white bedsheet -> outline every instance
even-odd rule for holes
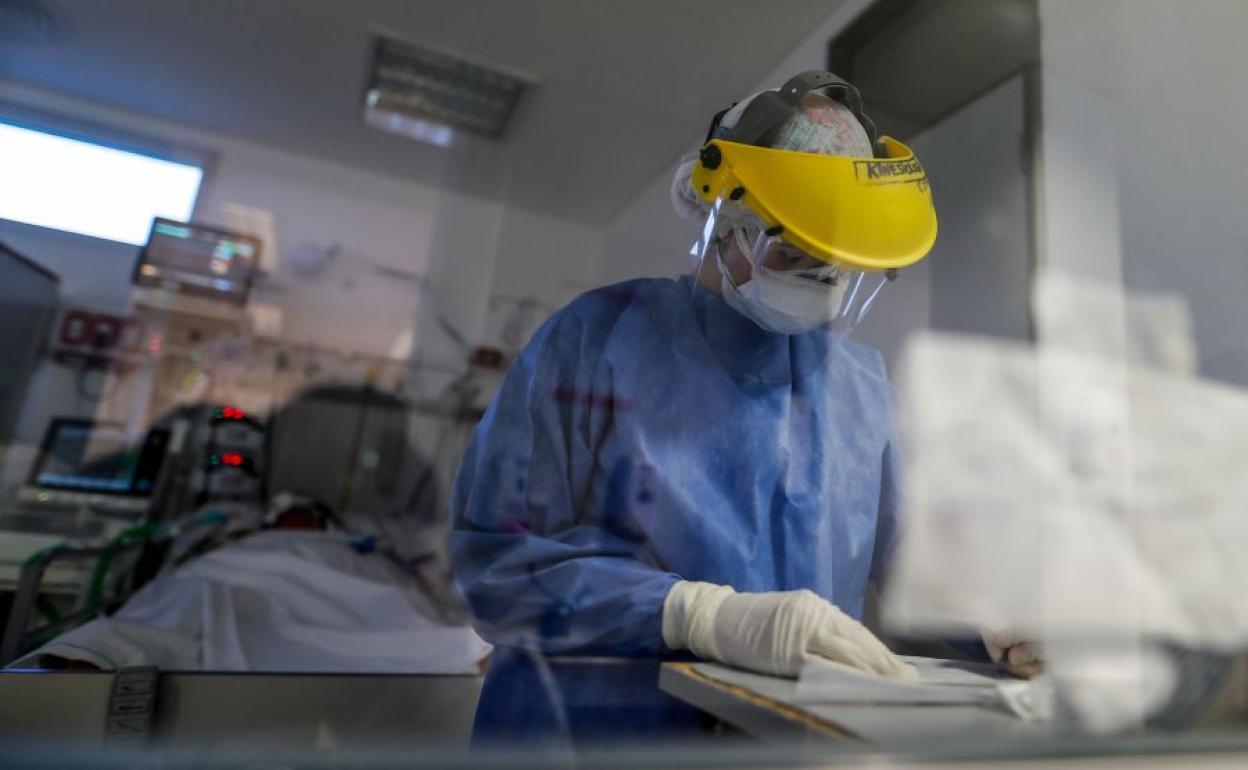
[[[34,665],[43,653],[87,661],[105,669],[151,664],[167,670],[438,673],[473,673],[490,648],[470,627],[441,625],[425,616],[429,603],[411,579],[380,555],[356,553],[340,535],[316,532],[264,531],[219,548],[151,581],[111,617],[96,619],[57,638],[12,665],[18,667]]]

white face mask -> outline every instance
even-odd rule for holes
[[[721,275],[721,294],[729,305],[765,330],[788,335],[795,335],[811,331],[834,320],[839,313],[846,288],[846,281],[838,281],[835,286],[757,266],[751,266],[751,278],[738,286],[732,282],[717,245],[716,256]]]

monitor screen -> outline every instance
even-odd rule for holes
[[[141,251],[134,275],[136,285],[160,286],[184,293],[213,297],[242,304],[246,301],[259,259],[260,243],[256,238],[215,228],[158,218],[153,223],[148,242]]]
[[[151,493],[168,445],[169,433],[163,429],[154,429],[144,434],[129,432],[119,425],[103,424],[85,419],[54,418],[48,428],[40,454],[31,472],[30,485],[42,488],[104,494],[147,496]]]

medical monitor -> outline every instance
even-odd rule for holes
[[[37,489],[100,495],[147,497],[151,495],[168,447],[170,434],[166,429],[154,429],[145,433],[134,433],[119,425],[78,418],[53,418],[45,434],[41,450],[31,470],[28,485]]]
[[[254,237],[207,226],[158,218],[153,221],[147,244],[141,249],[132,280],[136,285],[160,287],[183,293],[224,300],[240,305],[245,304],[259,263],[261,243]]]

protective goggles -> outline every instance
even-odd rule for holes
[[[828,331],[849,331],[862,322],[885,286],[897,277],[897,270],[866,271],[813,258],[778,236],[769,234],[761,221],[729,200],[720,198],[713,203],[702,235],[694,245],[694,252],[700,261],[711,260],[718,263],[720,274],[733,285],[724,290],[744,298],[740,300],[751,307],[739,308],[766,328],[794,333],[802,329],[823,328]],[[750,273],[740,284],[733,279],[725,262],[724,250],[734,247],[747,259]],[[756,317],[761,312],[768,318]]]
[[[818,261],[853,269],[875,271],[905,267],[923,259],[936,239],[937,221],[925,170],[908,147],[891,137],[876,137],[873,124],[862,114],[860,101],[854,88],[828,72],[800,74],[776,92],[766,92],[754,98],[732,129],[722,132],[713,127],[691,176],[693,188],[705,201],[729,200],[750,210],[762,224],[766,235],[779,238]],[[774,149],[758,145],[801,109],[801,97],[813,89],[822,89],[851,108],[869,134],[877,157],[858,158]]]

